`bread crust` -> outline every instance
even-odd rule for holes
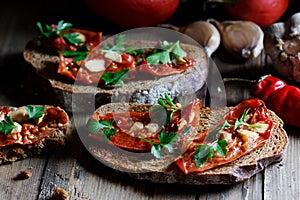
[[[199,173],[191,173],[187,175],[182,172],[177,165],[173,163],[166,168],[157,170],[157,168],[152,164],[160,164],[151,160],[143,161],[138,161],[134,162],[129,156],[119,151],[113,151],[110,149],[95,144],[87,147],[91,154],[104,164],[108,165],[110,167],[127,174],[134,178],[160,183],[174,183],[200,185],[221,184],[232,184],[246,180],[258,173],[271,164],[281,161],[283,157],[282,157],[288,144],[288,137],[283,127],[283,121],[272,111],[268,109],[268,115],[276,124],[268,141],[261,147],[230,163]],[[226,112],[230,111],[230,107],[224,108],[217,108],[203,107],[201,110],[199,123],[197,128],[199,132],[207,129],[220,121]],[[121,103],[112,105],[110,104],[100,107],[97,112],[102,113],[118,111],[116,110],[122,106],[122,110],[127,107]],[[141,105],[136,105],[132,104],[133,107],[141,107]]]
[[[67,123],[63,124],[63,126],[59,129],[58,129],[51,134],[37,141],[32,144],[24,144],[26,145],[18,144],[14,144],[7,146],[1,147],[0,150],[0,164],[9,163],[37,155],[38,155],[51,151],[56,150],[66,145],[69,140],[71,139],[72,129],[72,125],[67,113],[65,113],[67,117]],[[54,106],[46,105],[44,106],[48,108],[53,107]],[[5,105],[6,109],[7,107],[11,108],[15,108],[16,107],[6,106]],[[1,106],[0,109],[3,107],[5,106]]]
[[[163,77],[153,80],[148,80],[134,81],[127,83],[123,86],[113,88],[105,89],[93,86],[84,85],[70,82],[60,75],[56,73],[59,61],[59,56],[42,52],[38,45],[38,42],[33,40],[28,43],[23,53],[24,59],[32,65],[37,71],[37,73],[49,81],[54,90],[61,105],[65,110],[74,112],[86,111],[87,107],[93,107],[94,102],[96,103],[95,107],[111,102],[124,102],[147,103],[154,104],[158,98],[164,98],[164,93],[167,93],[172,98],[179,96],[184,96],[198,91],[205,86],[205,82],[208,75],[208,58],[205,52],[202,48],[196,46],[185,44],[181,44],[181,47],[196,59],[196,64],[192,67],[188,68],[184,73]],[[136,48],[147,48],[155,46],[156,42],[144,41],[128,41],[127,44]],[[72,94],[80,95],[80,98],[74,98],[72,103]],[[87,100],[93,101],[87,104]]]

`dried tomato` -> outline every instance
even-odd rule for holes
[[[149,130],[144,129],[136,130],[132,130],[132,126],[137,122],[142,122],[144,126],[150,123],[158,123],[161,121],[160,116],[151,116],[152,112],[121,112],[107,113],[103,115],[99,115],[98,113],[94,113],[92,119],[99,121],[104,120],[109,121],[107,120],[113,119],[114,123],[113,124],[117,131],[114,135],[110,137],[110,143],[115,146],[125,149],[133,151],[140,151],[145,152],[150,151],[151,147],[150,143],[140,138],[141,137],[145,137],[155,143],[159,142],[158,138],[159,134],[162,130],[167,130],[167,132],[177,132],[182,136],[184,131],[189,125],[193,130],[197,124],[201,106],[201,100],[196,98],[191,103],[187,105],[181,110],[174,111],[171,121],[166,127],[163,125],[158,125],[159,127],[156,131],[150,134],[152,136],[148,136]],[[95,134],[91,134],[88,136],[101,142],[103,141],[103,136],[101,132]],[[180,121],[177,119],[184,119],[187,123],[183,125],[181,124],[176,124]]]
[[[266,142],[270,136],[272,130],[274,126],[273,121],[268,118],[267,113],[267,109],[263,101],[262,101],[257,98],[251,98],[243,101],[239,104],[230,110],[224,117],[217,125],[212,127],[208,130],[203,132],[199,132],[197,136],[186,152],[182,156],[182,157],[176,160],[176,163],[183,173],[187,174],[197,172],[202,172],[215,167],[223,165],[229,163],[250,152],[258,148]],[[199,146],[211,143],[215,143],[218,138],[215,137],[222,132],[222,134],[231,135],[227,140],[228,145],[226,147],[227,151],[225,156],[215,155],[200,166],[197,166],[195,159],[195,151]],[[261,123],[267,125],[266,130],[262,133],[252,128],[242,126],[240,130],[236,130],[232,127],[225,128],[222,125],[226,120],[231,124],[238,120],[243,113],[243,112],[249,108],[249,118],[247,118],[247,122],[251,124]],[[241,134],[241,129],[254,134],[258,137],[253,137]],[[211,138],[217,139],[213,142]],[[218,127],[222,127],[218,132]],[[251,137],[251,142],[247,142],[250,140]]]
[[[169,75],[180,74],[191,66],[195,65],[196,61],[194,61],[196,60],[189,55],[185,58],[184,58],[186,62],[183,64],[176,66],[172,63],[163,64],[151,65],[144,59],[142,63],[139,67],[139,72],[145,73],[156,77],[169,76]]]

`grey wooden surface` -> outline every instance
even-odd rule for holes
[[[113,200],[118,199],[140,200],[147,199],[202,199],[244,199],[267,200],[300,199],[300,173],[299,169],[300,161],[299,155],[300,147],[299,129],[293,127],[285,126],[290,140],[282,161],[269,167],[245,182],[227,186],[192,186],[172,184],[155,184],[143,181],[134,180],[103,165],[91,156],[77,137],[64,149],[51,153],[0,166],[0,199],[10,200],[19,199],[23,200],[38,199],[50,199],[55,188],[60,187],[71,193],[69,199]],[[22,52],[27,41],[31,39],[37,32],[35,24],[38,20],[50,23],[54,23],[61,19],[72,22],[76,22],[80,27],[109,33],[118,32],[123,28],[109,27],[110,23],[89,13],[82,1],[77,2],[67,1],[62,2],[56,1],[7,1],[0,6],[0,105],[11,105],[15,106],[38,103],[52,103],[52,94],[44,80],[37,76],[22,57]],[[255,79],[271,70],[269,60],[263,52],[259,58],[245,62],[237,62],[226,53],[221,47],[212,57],[224,77],[245,77]],[[228,83],[226,86],[229,105],[234,105],[243,99],[251,96],[250,86],[236,83]],[[14,180],[17,174],[24,170],[32,171],[32,176],[25,180]],[[46,87],[41,87],[44,83]]]

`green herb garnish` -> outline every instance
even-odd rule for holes
[[[73,61],[77,62],[78,61],[84,60],[87,56],[89,52],[89,50],[87,46],[85,45],[80,47],[75,51],[68,50],[60,51],[61,52],[63,56],[69,57],[73,57]]]
[[[9,116],[8,115],[5,119],[0,122],[0,132],[2,132],[6,135],[9,135],[16,126],[15,126],[13,121],[11,117]]]
[[[45,30],[43,27],[41,23],[39,22],[36,24],[40,31],[43,37],[49,38],[53,36],[60,36],[64,38],[69,42],[72,44],[81,44],[85,43],[79,38],[78,39],[79,33],[74,32],[70,33],[63,33],[64,31],[68,31],[73,25],[70,23],[65,22],[62,20],[61,19],[58,23],[56,28],[54,28],[47,24],[45,26]]]
[[[102,134],[108,139],[110,139],[111,136],[115,135],[116,131],[116,130],[113,126],[113,119],[108,120],[110,121],[103,120],[99,121],[92,119],[94,120],[89,120],[86,127],[91,134],[97,134],[100,130]]]
[[[117,52],[124,52],[125,50],[125,49],[124,45],[126,36],[122,34],[118,34],[120,35],[115,36],[113,42],[113,44],[108,44],[101,50],[104,52],[112,52],[110,51]]]
[[[144,49],[135,49],[131,47],[127,47],[125,50],[125,52],[131,55],[136,56],[140,54],[143,54],[145,52]]]
[[[29,118],[31,119],[38,118],[42,117],[44,113],[44,106],[34,106],[28,105],[30,106],[26,106],[25,108],[28,114],[29,114]]]
[[[123,80],[121,80],[127,77],[127,74],[130,70],[127,68],[124,69],[118,72],[113,73],[109,72],[104,72],[102,75],[101,80],[103,80],[105,84],[105,85],[124,84]]]
[[[194,154],[194,159],[196,163],[196,167],[197,165],[198,167],[205,163],[207,160],[212,158],[214,153],[216,152],[223,156],[225,156],[227,152],[227,149],[225,148],[228,144],[226,140],[217,140],[217,141],[210,144],[204,144],[197,146],[195,151]]]
[[[179,134],[175,132],[172,132],[168,134],[164,131],[162,131],[158,137],[159,141],[159,143],[154,143],[154,142],[149,140],[145,138],[140,138],[143,140],[151,144],[152,145],[151,150],[151,154],[152,152],[153,156],[159,159],[163,156],[163,151],[162,153],[163,148],[166,148],[171,154],[174,150],[172,145],[179,139]]]
[[[250,109],[250,108],[246,109],[245,109],[243,113],[239,119],[235,121],[234,125],[229,124],[228,121],[225,121],[227,127],[233,126],[233,130],[236,130],[239,126],[243,125],[251,128],[259,128],[262,126],[250,124],[246,122],[246,117]]]
[[[160,47],[162,49],[157,49],[157,51],[154,51],[154,53],[150,55],[146,58],[146,60],[150,65],[154,65],[159,63],[164,64],[171,62],[171,59],[180,57],[182,58],[186,57],[186,53],[180,46],[178,41],[172,44],[171,44],[166,41],[164,41]]]
[[[173,113],[177,110],[181,110],[182,109],[181,107],[177,107],[172,101],[170,97],[165,93],[165,98],[166,102],[164,102],[164,100],[160,98],[158,100],[158,104],[164,108],[166,112],[167,115],[166,120],[166,124],[167,124],[171,121]]]

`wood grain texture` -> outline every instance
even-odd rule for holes
[[[299,185],[300,177],[300,171],[299,167],[300,159],[298,155],[300,154],[300,143],[299,130],[293,127],[286,127],[287,131],[289,134],[289,140],[290,142],[288,147],[286,150],[286,154],[282,162],[272,166],[265,171],[264,182],[264,189],[265,199],[268,200],[275,199],[279,199],[279,197],[288,197],[291,199],[298,199],[300,196],[300,183]]]
[[[68,199],[89,200],[113,200],[117,199],[134,200],[154,200],[158,199],[169,200],[194,199],[198,200],[215,199],[267,200],[298,199],[300,195],[300,160],[299,156],[300,146],[299,129],[287,127],[290,142],[283,161],[269,167],[261,173],[242,183],[228,186],[192,186],[172,184],[155,184],[144,181],[138,181],[129,177],[124,174],[116,172],[99,162],[89,154],[79,139],[75,138],[66,148],[47,155],[38,156],[13,163],[0,166],[0,199],[23,200],[50,199],[56,187],[60,187],[71,193]],[[68,0],[62,4],[59,0],[32,1],[20,1],[12,0],[4,2],[0,9],[0,72],[1,76],[0,83],[0,104],[20,105],[22,104],[51,102],[51,98],[48,98],[51,93],[47,85],[40,87],[43,80],[35,75],[22,58],[22,53],[26,42],[34,36],[37,32],[35,24],[38,21],[49,23],[54,23],[62,19],[73,22],[73,24],[81,28],[86,28],[108,33],[118,33],[123,29],[115,26],[106,20],[88,11],[82,0],[78,4]],[[218,67],[223,77],[236,77],[256,79],[265,74],[272,72],[271,62],[263,52],[257,59],[246,61],[239,61],[227,53],[221,46],[213,55],[212,58]],[[242,99],[251,97],[251,84],[241,84],[231,83],[226,85],[227,99],[228,104],[234,105]],[[32,176],[25,180],[14,180],[17,174],[24,170],[32,171]],[[292,12],[296,11],[298,6],[291,8]],[[79,18],[77,10],[85,18]],[[74,6],[71,10],[69,6]]]

